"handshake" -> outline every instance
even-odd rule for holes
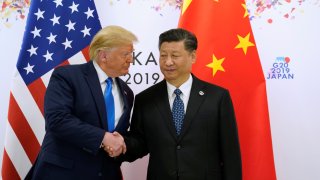
[[[117,132],[109,133],[111,132],[106,132],[103,139],[101,147],[108,153],[110,157],[116,157],[120,155],[121,154],[125,154],[126,152],[126,146],[124,140],[124,138]]]

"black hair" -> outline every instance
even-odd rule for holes
[[[197,39],[195,35],[191,32],[181,28],[177,28],[175,29],[171,29],[160,34],[159,38],[159,42],[158,47],[160,50],[160,46],[165,42],[175,42],[184,41],[184,46],[187,51],[191,52],[197,49]]]

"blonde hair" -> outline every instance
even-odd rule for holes
[[[91,60],[96,60],[99,50],[104,49],[110,49],[115,47],[119,47],[119,46],[131,44],[138,41],[137,37],[131,32],[119,26],[107,26],[99,31],[93,38],[90,44],[89,51],[89,55]]]

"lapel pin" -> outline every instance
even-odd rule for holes
[[[204,92],[203,91],[199,91],[199,95],[202,96],[204,95]]]
[[[127,95],[127,92],[125,91],[124,90],[124,94]]]

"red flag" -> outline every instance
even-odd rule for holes
[[[198,41],[197,61],[193,66],[193,73],[201,79],[221,86],[229,89],[233,100],[237,120],[242,159],[243,175],[243,180],[272,180],[276,178],[272,147],[265,80],[261,66],[246,7],[244,0],[185,0],[183,6],[179,23],[179,27],[185,28],[196,34]]]
[[[6,138],[1,175],[3,180],[9,180],[23,179],[36,159],[41,144],[45,134],[43,104],[44,104],[44,95],[52,72],[54,68],[60,65],[85,63],[89,60],[88,51],[88,47],[93,37],[101,28],[97,12],[93,1],[73,0],[75,1],[32,1],[25,30],[24,37],[16,67],[16,72],[13,81],[13,85],[10,92],[10,97],[7,128],[6,129]]]

